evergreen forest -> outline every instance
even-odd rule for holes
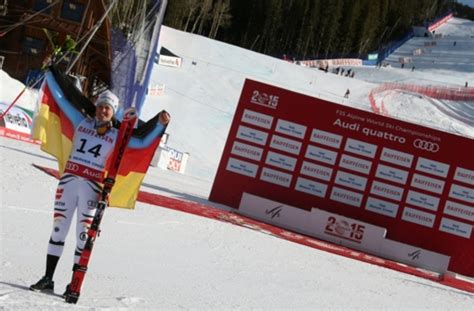
[[[451,11],[458,17],[474,19],[474,9],[460,4],[453,0],[282,0],[169,0],[164,21],[165,25],[188,32],[198,34],[268,55],[301,59],[321,59],[335,57],[363,57],[368,53],[381,51],[387,43],[401,38],[414,26],[422,26]]]

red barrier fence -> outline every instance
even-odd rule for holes
[[[451,13],[446,16],[433,24],[428,27],[428,29],[430,32],[436,29],[445,23],[454,16],[453,15],[452,13]]]
[[[458,101],[463,101],[474,102],[474,88],[470,87],[463,87],[453,88],[438,86],[423,86],[406,84],[396,83],[387,83],[379,86],[370,91],[369,95],[369,99],[373,112],[380,114],[387,115],[383,103],[378,107],[375,97],[376,94],[391,90],[405,91],[424,95],[433,98],[438,99]]]

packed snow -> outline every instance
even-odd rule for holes
[[[52,224],[53,202],[57,180],[32,167],[31,163],[56,168],[55,160],[39,150],[39,146],[0,137],[1,182],[0,235],[0,310],[169,310],[184,309],[207,310],[250,309],[269,310],[280,309],[437,310],[470,310],[474,304],[474,295],[409,275],[324,252],[241,227],[138,202],[136,210],[108,209],[103,220],[102,232],[95,247],[81,297],[77,305],[67,305],[59,296],[70,279],[73,256],[73,234],[70,235],[55,276],[56,296],[30,292],[27,288],[44,274],[46,250]],[[181,199],[213,205],[207,199],[244,80],[249,78],[369,111],[368,93],[381,82],[404,81],[433,81],[442,86],[463,85],[465,80],[474,85],[474,70],[445,67],[440,74],[435,62],[413,72],[393,66],[378,69],[374,67],[350,67],[357,72],[354,79],[303,67],[198,36],[163,27],[159,43],[184,58],[182,68],[155,66],[151,85],[165,84],[165,95],[148,97],[141,117],[146,120],[161,109],[169,110],[173,119],[168,129],[170,146],[191,155],[185,175],[150,167],[141,190]],[[394,99],[385,101],[388,111],[396,117],[414,121],[423,118],[423,124],[438,127],[457,134],[474,137],[473,125],[467,122],[474,119],[471,103],[456,103],[429,99],[395,92],[385,95]],[[23,87],[0,70],[1,102],[9,103]],[[457,23],[464,25],[466,21],[454,19],[437,30],[441,34],[444,27],[450,27],[451,35],[468,36],[472,26],[451,30]],[[458,48],[473,61],[472,37],[469,46],[465,51],[460,43]],[[347,87],[351,89],[351,99],[342,98]],[[439,59],[449,58],[452,53],[440,53]],[[421,112],[414,117],[413,110]]]

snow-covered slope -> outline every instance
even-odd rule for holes
[[[60,297],[30,292],[27,287],[44,274],[45,255],[53,219],[52,214],[56,180],[31,166],[31,163],[54,167],[54,161],[39,150],[37,146],[0,137],[1,192],[0,225],[0,310],[242,310],[318,310],[322,309],[393,310],[468,310],[474,304],[474,295],[409,275],[320,251],[237,226],[138,202],[136,210],[108,209],[103,220],[102,233],[97,241],[80,300],[77,306],[66,305]],[[73,256],[73,239],[71,235],[66,244],[65,250],[56,272],[56,294],[61,294],[70,279]],[[142,190],[153,192],[171,186],[163,180],[164,170],[151,169]],[[190,199],[191,195],[177,188],[163,191]],[[184,179],[189,188],[194,188],[194,182]]]

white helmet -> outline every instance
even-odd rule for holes
[[[104,103],[108,104],[112,109],[115,116],[119,105],[119,100],[117,96],[109,90],[106,90],[99,95],[96,100],[95,103],[96,107],[99,104]]]

